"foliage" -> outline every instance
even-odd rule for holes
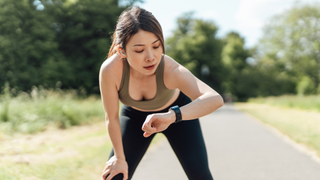
[[[318,95],[299,96],[293,95],[284,95],[282,96],[273,96],[262,98],[263,97],[257,98],[251,98],[247,101],[250,103],[265,104],[278,107],[287,108],[293,108],[303,110],[317,111],[320,112],[320,96]]]
[[[14,97],[12,96],[8,97],[8,89],[6,88],[6,93],[0,96],[1,99],[8,99],[5,101],[0,101],[0,131],[7,134],[18,133],[35,133],[43,131],[49,128],[67,128],[71,126],[80,125],[100,121],[104,118],[104,113],[101,107],[101,101],[99,98],[92,96],[84,99],[79,97],[79,92],[74,90],[64,91],[58,89],[54,91],[52,90],[45,90],[41,86],[38,88],[34,86],[30,94],[23,92]],[[12,88],[11,92],[15,90]]]
[[[184,14],[177,19],[177,26],[172,36],[166,39],[166,53],[190,70],[193,74],[222,94],[231,96],[236,100],[245,101],[248,97],[273,96],[298,93],[299,95],[320,93],[320,33],[319,29],[320,19],[320,3],[305,5],[297,4],[286,12],[276,15],[265,24],[263,37],[257,46],[251,50],[244,47],[245,39],[236,32],[231,32],[221,38],[217,37],[218,27],[213,21],[198,19],[194,18],[192,12]],[[111,44],[111,34],[114,29],[117,18],[125,8],[142,0],[14,0],[0,0],[0,87],[4,87],[6,82],[17,91],[10,93],[15,96],[21,90],[29,93],[34,85],[38,88],[41,84],[45,89],[75,89],[83,95],[98,93],[98,72]],[[3,121],[10,110],[10,104],[7,100],[7,104],[0,113]]]
[[[85,90],[90,94],[98,92],[98,76],[99,68],[107,53],[111,42],[111,33],[114,29],[117,18],[126,7],[118,7],[118,0],[20,0],[1,0],[0,3],[0,67],[0,87],[4,86],[4,82],[9,82],[11,86],[19,90],[28,91],[34,86],[42,85],[47,88],[55,88],[58,81],[62,88]],[[131,0],[126,4],[131,5],[137,1]]]
[[[40,71],[47,62],[57,60],[61,58],[61,53],[58,52],[58,43],[54,41],[55,37],[54,33],[50,28],[50,16],[46,16],[42,11],[37,11],[31,0],[15,0],[17,1],[2,0],[0,3],[0,53],[0,88],[4,85],[5,82],[10,82],[11,86],[19,87],[21,89],[29,90],[32,85],[39,85],[43,78]]]
[[[243,78],[246,74],[245,69],[249,67],[249,65],[246,61],[252,53],[250,51],[244,48],[244,38],[240,37],[239,33],[233,32],[229,32],[223,40],[224,44],[221,55],[222,65],[223,63],[224,72],[222,86],[223,92],[230,95],[239,100],[245,99],[248,95],[248,88],[240,89],[243,87],[244,81],[248,78]]]
[[[314,94],[320,92],[320,33],[319,29],[320,19],[320,4],[305,5],[297,4],[289,10],[270,19],[265,25],[263,37],[257,46],[251,49],[246,49],[244,46],[245,39],[235,32],[231,32],[221,39],[217,38],[216,35],[218,28],[213,22],[193,18],[193,13],[187,13],[178,18],[177,23],[177,27],[172,37],[168,38],[167,43],[167,54],[175,59],[187,68],[198,77],[215,89],[225,95],[230,96],[235,100],[244,101],[251,97],[268,96],[278,96],[284,94]]]
[[[166,53],[173,58],[190,70],[194,75],[201,79],[208,84],[218,90],[221,90],[221,63],[220,56],[221,52],[222,44],[221,40],[216,37],[216,34],[218,29],[216,25],[211,21],[206,21],[198,19],[195,19],[192,17],[193,13],[187,13],[181,16],[177,21],[178,25],[177,29],[174,31],[174,35],[166,40]]]
[[[59,50],[68,61],[64,61],[62,67],[70,67],[66,72],[68,74],[60,74],[66,77],[52,81],[51,88],[57,80],[62,81],[62,87],[72,88],[73,89],[80,89],[84,88],[89,93],[98,92],[98,79],[97,79],[100,66],[104,59],[111,43],[110,34],[113,30],[118,16],[125,9],[118,7],[118,1],[114,0],[96,0],[92,1],[86,0],[79,0],[72,3],[53,3],[54,5],[47,4],[45,11],[49,14],[55,16],[52,26],[55,33],[56,41],[59,45]],[[51,71],[45,71],[44,75],[51,77],[55,75],[59,71],[59,67],[55,67],[56,62],[50,62],[47,67],[53,66],[57,69],[51,69]]]
[[[276,64],[269,58],[264,59],[260,59],[258,63],[250,65],[243,69],[237,78],[239,83],[236,87],[237,92],[239,97],[242,97],[241,101],[245,101],[247,98],[254,97],[278,96],[284,94],[295,94],[295,77],[291,76],[284,72],[280,72]]]
[[[305,94],[312,94],[315,89],[315,87],[314,82],[310,79],[311,78],[307,76],[303,76],[299,82],[298,80],[298,83],[296,87],[296,92],[297,90],[298,95],[303,96]]]
[[[167,39],[166,46],[167,54],[189,69],[192,73],[209,85],[221,93],[230,95],[237,98],[242,99],[248,96],[248,92],[246,90],[242,90],[238,88],[242,83],[242,79],[238,79],[243,73],[243,69],[248,66],[246,59],[250,56],[251,52],[244,47],[244,40],[237,32],[231,32],[226,35],[226,37],[221,39],[216,36],[218,29],[214,22],[193,18],[193,13],[186,13],[177,19],[177,29],[175,29],[173,36]]]
[[[319,29],[320,19],[320,3],[315,3],[313,4],[300,5],[298,4],[289,10],[270,19],[264,28],[264,36],[261,40],[258,47],[260,55],[259,54],[259,59],[269,59],[275,68],[275,71],[282,72],[289,76],[295,77],[294,81],[295,83],[297,92],[301,94],[313,94],[317,92],[317,87],[319,87],[320,79],[320,33]]]
[[[3,91],[2,96],[1,94],[0,99],[2,102],[2,107],[0,111],[0,123],[1,121],[4,122],[8,122],[9,120],[9,108],[11,96],[9,84],[7,83],[6,83],[4,88]]]

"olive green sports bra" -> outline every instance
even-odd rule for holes
[[[164,56],[163,54],[160,62],[156,70],[156,77],[157,93],[155,97],[153,99],[140,101],[134,100],[130,97],[128,90],[129,86],[130,70],[130,66],[127,61],[128,60],[123,60],[123,71],[121,83],[120,88],[118,92],[120,101],[124,104],[128,106],[132,106],[140,109],[147,110],[154,110],[159,108],[163,106],[171,99],[175,92],[175,90],[170,90],[166,88],[163,81],[164,69]]]

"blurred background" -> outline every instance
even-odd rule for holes
[[[185,66],[198,77],[222,94],[231,98],[236,101],[245,101],[250,97],[290,94],[316,94],[320,92],[319,81],[320,58],[319,51],[320,34],[319,29],[319,0],[305,0],[301,1],[287,0],[256,0],[197,1],[186,2],[181,0],[173,1],[147,1],[85,0],[0,0],[0,10],[0,87],[5,87],[6,82],[14,91],[13,96],[22,91],[30,92],[34,86],[49,89],[59,88],[76,90],[84,95],[99,94],[98,81],[99,67],[104,60],[111,43],[111,34],[114,30],[117,18],[124,9],[132,4],[141,6],[152,12],[159,20],[163,28],[166,45],[166,53]]]
[[[222,1],[208,0],[187,1],[183,0],[163,0],[159,1],[149,0],[0,0],[0,142],[18,134],[34,134],[52,129],[65,129],[79,125],[92,125],[103,121],[104,115],[99,93],[98,75],[101,64],[105,59],[112,41],[111,37],[120,13],[129,6],[138,5],[153,13],[162,26],[165,39],[165,53],[186,67],[195,75],[223,95],[226,102],[244,102],[267,103],[278,106],[320,111],[320,0],[226,0]],[[21,148],[13,151],[12,142],[8,142],[6,147],[3,142],[0,154],[24,152],[26,145],[22,143]],[[110,148],[110,142],[93,153],[85,159],[79,160],[78,166],[90,168],[82,165],[102,152],[101,148]],[[105,137],[106,129],[103,127],[88,137]],[[9,173],[10,169],[4,163],[0,168],[0,179],[6,178],[1,172]],[[320,131],[316,129],[317,136],[315,148],[320,152]],[[32,161],[17,158],[13,164],[27,164]],[[61,167],[65,168],[71,165],[64,161],[53,168]],[[64,143],[52,152],[62,152],[61,147],[71,143]],[[27,174],[42,166],[35,166],[34,169],[24,170]],[[49,144],[43,148],[45,153],[47,148],[58,145]],[[39,152],[29,147],[28,152]],[[50,166],[42,167],[49,169],[54,167]],[[61,174],[65,169],[56,174]]]

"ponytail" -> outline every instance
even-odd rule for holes
[[[115,31],[112,36],[112,41],[113,41],[111,46],[109,50],[109,52],[107,58],[109,58],[116,53],[115,47],[116,45],[116,31]]]

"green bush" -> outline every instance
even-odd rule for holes
[[[46,90],[41,87],[33,87],[31,93],[22,92],[12,98],[6,89],[0,97],[1,98],[0,105],[1,110],[0,115],[0,128],[1,132],[10,133],[34,133],[43,131],[49,128],[60,128],[64,129],[69,127],[103,120],[104,116],[101,100],[96,96],[92,96],[85,98],[81,98],[78,91],[72,90],[68,91],[54,90]]]
[[[315,93],[316,91],[314,82],[310,79],[311,78],[307,76],[303,76],[299,82],[297,83],[297,87],[296,87],[298,95],[302,95]]]

